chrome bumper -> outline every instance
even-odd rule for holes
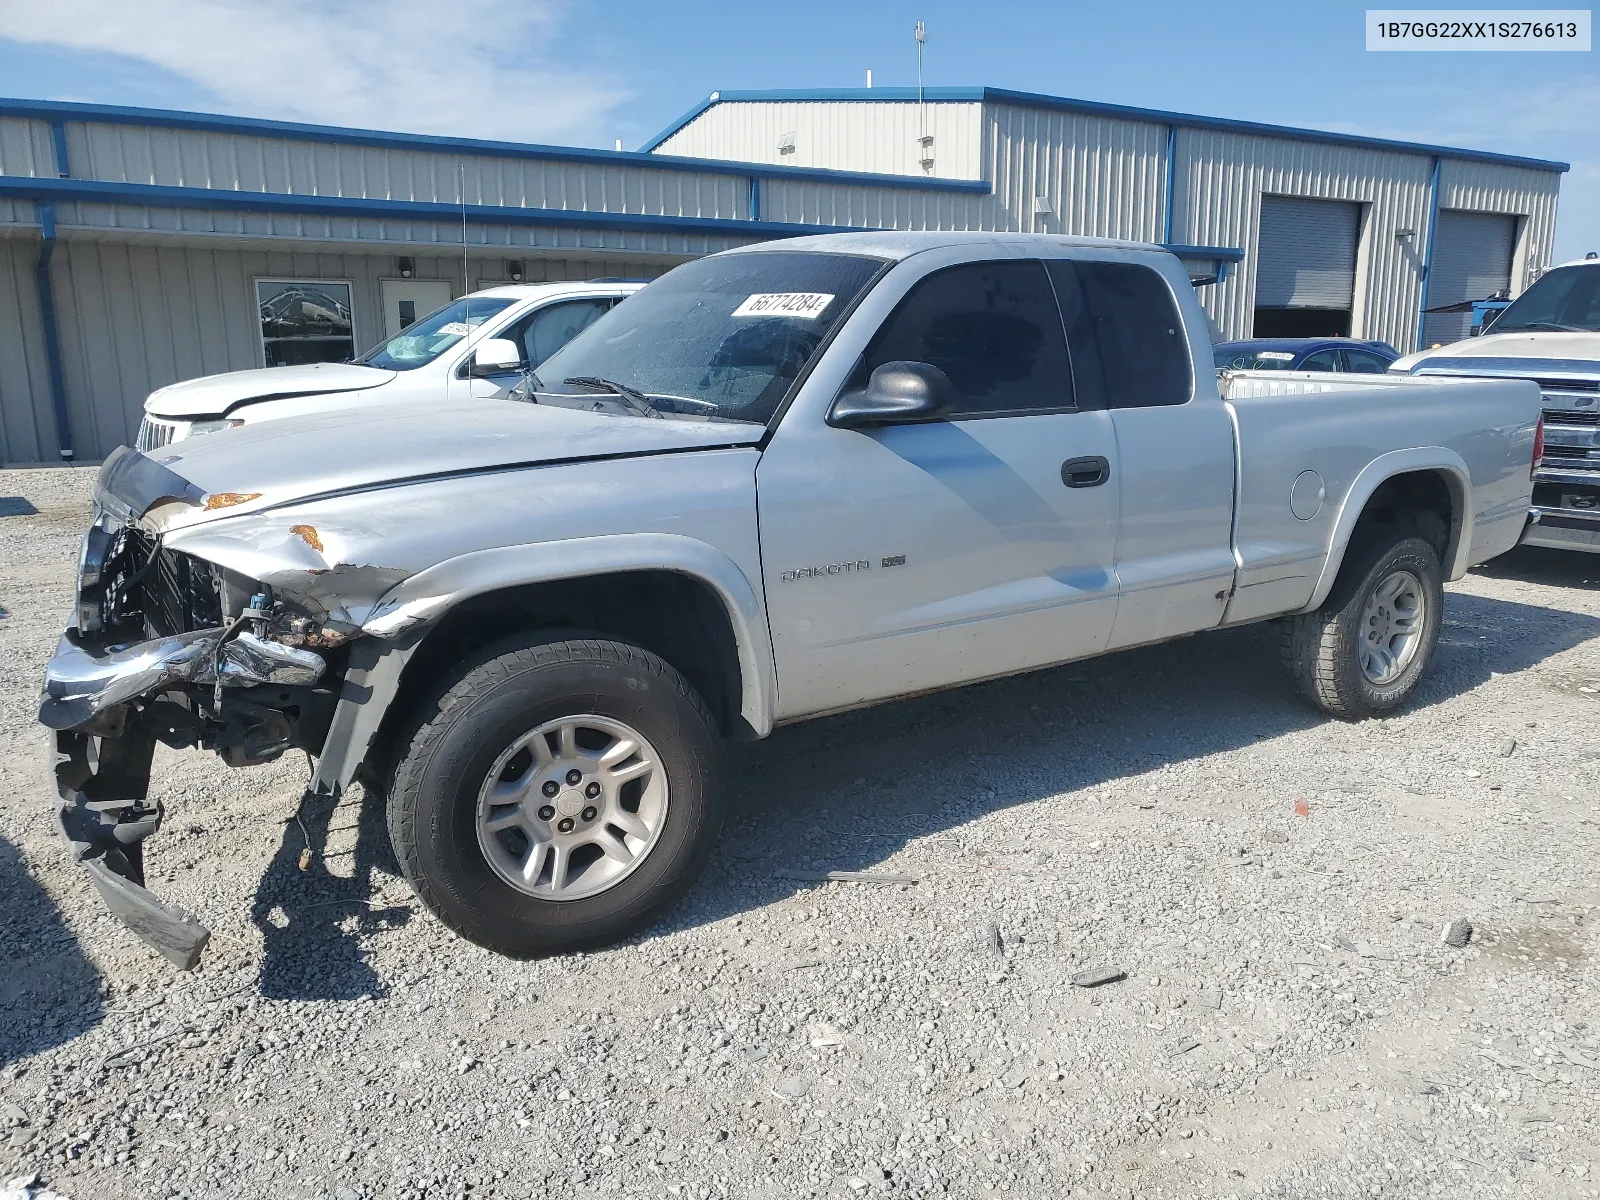
[[[220,627],[96,651],[77,644],[72,630],[63,635],[46,668],[38,720],[49,728],[60,730],[81,727],[106,710],[135,698],[158,693],[181,683],[215,684],[219,680],[225,687],[268,684],[312,686],[320,679],[327,664],[314,652],[267,641],[246,630],[230,637],[227,629]]]
[[[1567,508],[1534,507],[1530,510],[1529,521],[1519,544],[1523,545],[1595,553],[1600,553],[1600,512],[1593,516]]]

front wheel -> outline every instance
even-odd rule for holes
[[[1443,606],[1442,573],[1436,549],[1425,539],[1416,535],[1385,536],[1376,528],[1351,547],[1335,588],[1320,610],[1285,620],[1284,660],[1298,689],[1312,704],[1333,716],[1351,720],[1395,710],[1411,695],[1430,662],[1438,638]]]
[[[479,945],[513,957],[531,957],[612,941],[653,920],[684,892],[709,854],[718,826],[717,735],[710,712],[682,676],[657,656],[625,643],[600,640],[545,641],[523,636],[487,649],[424,707],[401,751],[390,789],[388,819],[398,861],[423,902],[452,929]]]

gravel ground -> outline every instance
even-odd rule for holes
[[[1330,724],[1298,704],[1278,668],[1272,629],[1237,630],[815,723],[734,750],[737,805],[717,857],[686,903],[649,934],[607,951],[530,963],[504,961],[456,939],[422,911],[395,870],[375,804],[357,794],[294,819],[304,761],[232,773],[209,755],[161,751],[154,776],[169,822],[148,853],[153,888],[203,915],[216,936],[199,971],[180,975],[114,923],[55,838],[34,692],[66,607],[91,475],[87,471],[0,472],[0,496],[25,496],[38,514],[0,518],[0,1014],[0,1177],[31,1174],[65,1197],[648,1197],[959,1196],[1600,1196],[1600,1009],[1595,968],[1600,832],[1600,559],[1521,551],[1448,588],[1446,627],[1433,672],[1408,712],[1381,722]],[[832,869],[903,873],[914,883],[816,883],[792,877]],[[1475,928],[1464,949],[1441,944],[1441,928],[1461,916]],[[1094,967],[1127,977],[1089,990],[1071,981]]]

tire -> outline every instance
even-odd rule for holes
[[[1332,591],[1320,610],[1287,618],[1284,625],[1283,659],[1298,690],[1311,704],[1331,716],[1352,720],[1384,714],[1404,704],[1429,666],[1437,641],[1442,615],[1442,574],[1439,557],[1431,541],[1409,526],[1375,526],[1357,533]],[[1403,641],[1404,622],[1382,616],[1383,610],[1403,617],[1406,605],[1374,600],[1379,589],[1391,587],[1398,575],[1404,577],[1397,599],[1404,601],[1408,590],[1416,597],[1415,644]],[[1392,678],[1384,675],[1381,652],[1390,653]],[[1404,654],[1392,652],[1402,644],[1410,647]]]
[[[720,824],[720,742],[711,712],[682,676],[662,659],[628,643],[594,639],[547,640],[526,633],[483,649],[421,707],[398,744],[387,809],[389,831],[401,870],[429,909],[460,936],[497,953],[523,959],[611,942],[652,922],[681,897],[709,856]],[[631,733],[637,752],[606,768],[602,759],[621,753]],[[558,834],[562,822],[576,831]]]

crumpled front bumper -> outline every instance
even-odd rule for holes
[[[80,644],[71,631],[63,635],[46,669],[38,720],[56,730],[83,727],[108,708],[185,683],[214,684],[220,674],[223,686],[286,685],[313,685],[321,678],[326,662],[314,652],[267,641],[248,631],[228,637],[229,629],[216,627],[98,651]]]
[[[111,913],[135,934],[183,970],[195,967],[210,937],[210,931],[188,910],[162,901],[144,887],[142,841],[159,827],[161,810],[113,793],[134,790],[144,792],[153,743],[119,739],[95,744],[88,734],[67,731],[54,734],[58,760],[54,771],[59,798],[58,827],[68,843],[73,859],[83,866]],[[113,792],[109,799],[94,799],[95,794]],[[91,758],[91,749],[102,751]]]
[[[111,912],[133,932],[184,970],[195,966],[211,934],[193,913],[158,899],[144,887],[142,843],[160,827],[161,806],[146,801],[156,730],[118,709],[132,701],[156,698],[186,684],[246,687],[267,684],[311,686],[321,679],[327,664],[319,654],[260,639],[254,632],[219,627],[100,649],[83,643],[68,629],[46,668],[39,720],[54,731],[55,783],[60,802],[57,819],[75,861],[84,867]]]

